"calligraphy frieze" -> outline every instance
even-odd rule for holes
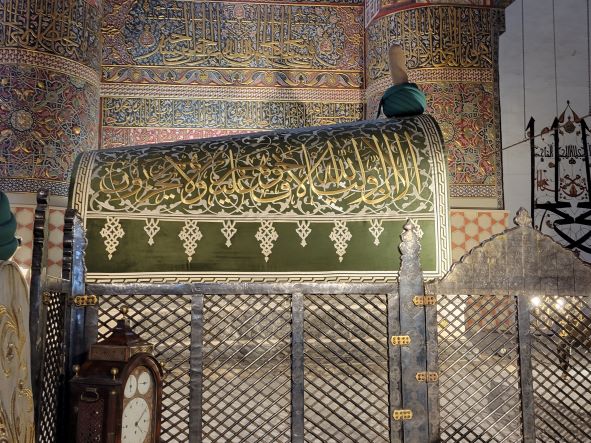
[[[403,45],[407,58],[408,69],[427,68],[494,68],[497,55],[498,35],[501,30],[500,22],[503,12],[493,8],[484,8],[448,5],[421,7],[397,11],[372,23],[367,31],[367,74],[369,83],[388,74],[388,63],[387,51],[392,42],[399,42]]]
[[[142,147],[85,153],[91,164],[90,185],[93,190],[86,209],[91,212],[115,212],[132,214],[191,214],[221,216],[272,214],[276,217],[343,215],[408,214],[433,211],[433,167],[430,157],[419,148],[427,145],[427,139],[414,120],[401,120],[379,126],[374,123],[357,124],[345,133],[339,126],[279,133],[268,133],[181,143],[165,147]]]
[[[211,78],[211,82],[225,82],[228,74],[234,83],[241,83],[241,70],[253,71],[244,74],[244,82],[265,80],[265,76],[275,76],[271,81],[288,83],[296,81],[297,77],[275,73],[261,74],[263,70],[290,71],[337,71],[343,73],[345,85],[355,82],[356,74],[363,70],[363,6],[257,3],[164,1],[149,0],[137,3],[126,0],[106,5],[102,32],[105,43],[103,47],[103,61],[107,78],[122,78],[124,74],[112,68],[121,65],[129,67],[142,66],[155,67],[154,71],[138,70],[133,71],[137,78],[146,81],[152,71],[155,82],[166,72],[156,67],[184,68],[211,68],[234,69],[234,71],[219,74],[220,79]],[[187,80],[173,75],[169,82]]]
[[[85,0],[57,0],[47,1],[25,0],[6,0],[0,4],[0,48],[20,48],[55,54],[86,65],[97,70],[100,66],[100,28],[101,12],[97,5]]]
[[[270,129],[293,128],[357,121],[363,117],[363,105],[359,103],[333,103],[286,101],[242,101],[179,99],[161,99],[102,97],[103,127],[144,127],[177,128]]]
[[[202,139],[237,134],[245,134],[251,132],[259,132],[260,129],[247,130],[243,129],[231,129],[209,128],[200,129],[190,128],[123,128],[103,127],[101,131],[101,148],[106,149],[125,146],[130,146],[172,142],[180,140]]]

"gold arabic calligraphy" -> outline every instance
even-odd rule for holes
[[[48,2],[42,2],[30,0],[6,0],[0,7],[0,47],[16,47],[42,51],[57,54],[88,65],[94,68],[99,68],[99,48],[98,39],[100,18],[98,8],[87,1],[63,0],[55,0]]]
[[[462,6],[435,6],[431,7],[403,10],[375,22],[369,29],[368,68],[372,81],[387,74],[388,70],[386,51],[392,41],[399,41],[404,45],[407,60],[407,67],[411,69],[424,68],[493,68],[494,47],[497,43],[494,32],[498,11],[490,8],[469,8]],[[395,31],[391,36],[390,30]]]
[[[395,132],[392,140],[383,134],[363,140],[349,139],[345,147],[327,141],[323,146],[324,150],[290,147],[284,150],[260,149],[246,154],[230,149],[209,151],[209,155],[204,156],[202,151],[193,150],[180,158],[171,152],[140,161],[119,157],[106,163],[99,173],[100,178],[99,191],[112,204],[125,205],[126,209],[137,209],[162,205],[180,211],[183,204],[188,212],[198,207],[250,209],[279,204],[282,210],[296,207],[303,211],[303,206],[346,212],[348,208],[364,206],[382,207],[405,198],[416,199],[428,185],[420,174],[418,153],[407,131],[401,136]]]
[[[359,69],[361,55],[353,62],[344,60],[345,47],[341,39],[336,37],[335,32],[342,28],[341,19],[345,16],[343,11],[321,7],[285,5],[229,4],[210,2],[168,2],[164,5],[147,1],[136,4],[137,16],[143,16],[140,26],[123,30],[128,41],[139,41],[141,48],[132,56],[138,64],[183,65],[214,61],[217,66],[221,60],[224,66],[232,66],[309,68],[334,67],[345,62],[344,69]],[[105,32],[113,34],[121,31],[108,24]],[[354,22],[347,25],[357,27],[361,33],[361,24]],[[351,7],[350,11],[360,11],[359,7]],[[158,29],[167,29],[159,33]]]

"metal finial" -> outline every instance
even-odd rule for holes
[[[120,312],[124,319],[127,319],[128,317],[129,307],[126,305],[122,305],[119,309]]]
[[[517,211],[517,215],[514,219],[515,224],[518,226],[527,226],[531,227],[532,225],[532,219],[528,212],[522,207]]]

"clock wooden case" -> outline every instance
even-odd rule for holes
[[[153,355],[153,346],[139,337],[131,328],[129,320],[125,316],[127,310],[121,309],[124,316],[117,324],[108,338],[91,346],[88,360],[81,365],[74,367],[75,376],[69,382],[70,411],[68,431],[70,443],[156,443],[160,441],[160,423],[162,399],[162,368]]]

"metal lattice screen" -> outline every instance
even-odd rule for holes
[[[161,441],[184,443],[189,439],[189,369],[191,326],[191,297],[174,295],[136,295],[132,296],[100,296],[98,340],[104,339],[109,330],[115,326],[116,319],[120,317],[119,309],[122,304],[126,304],[129,308],[128,314],[135,332],[148,341],[155,345],[155,356],[162,365],[164,372]]]
[[[559,441],[586,442],[591,440],[591,297],[535,297],[530,300],[532,347],[532,365],[537,441]]]
[[[63,387],[64,377],[63,371],[64,367],[64,354],[63,350],[64,334],[65,294],[57,292],[46,292],[43,301],[47,310],[46,325],[46,334],[45,338],[40,401],[41,402],[39,422],[36,429],[38,443],[52,443],[56,441],[57,416],[59,409],[60,400],[59,396]]]
[[[291,438],[292,297],[288,295],[205,295],[203,299],[203,317],[202,328],[202,438],[202,442],[289,442]],[[304,297],[304,360],[305,438],[306,442],[371,443],[388,441],[388,361],[386,295],[310,295]],[[100,300],[98,340],[104,338],[119,316],[119,307],[124,303],[130,308],[128,314],[137,333],[155,344],[157,357],[165,367],[162,434],[162,442],[184,442],[189,441],[191,305],[191,296],[136,296],[102,296]]]
[[[326,296],[310,295],[305,297],[304,324],[305,362],[304,366],[305,394],[305,441],[311,443],[321,442],[332,443],[368,443],[389,442],[388,413],[387,307],[385,295],[360,295]]]
[[[517,331],[517,306],[515,297],[455,295],[457,296],[438,296],[439,386],[440,402],[441,436],[443,442],[522,442],[522,437],[518,336]]]
[[[213,295],[204,297],[203,314],[203,442],[290,442],[291,392],[290,361],[291,349],[291,305],[289,296],[277,295]]]

